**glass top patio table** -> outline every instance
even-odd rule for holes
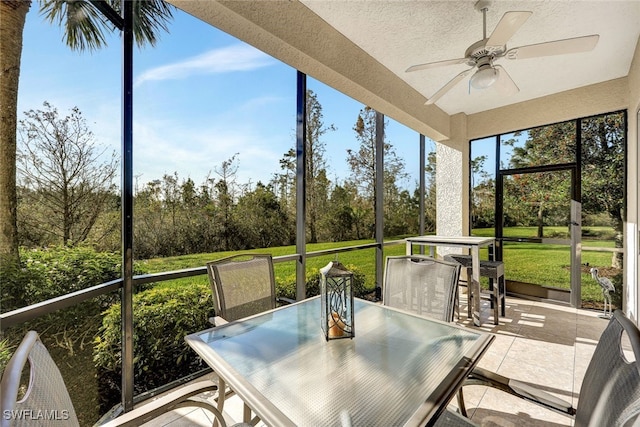
[[[326,341],[320,326],[320,299],[316,297],[187,336],[186,341],[206,362],[268,426],[338,426],[346,413],[354,426],[370,426],[429,425],[442,412],[493,339],[492,335],[428,319],[395,309],[359,299],[355,300],[355,338]]]

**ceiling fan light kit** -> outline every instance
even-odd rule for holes
[[[503,96],[509,96],[519,92],[519,88],[511,78],[508,72],[500,65],[494,65],[494,61],[503,59],[516,60],[556,55],[577,53],[590,51],[594,49],[599,38],[598,34],[574,38],[547,42],[507,49],[507,43],[511,38],[534,12],[528,11],[509,11],[504,14],[489,37],[487,37],[486,15],[490,4],[489,0],[480,0],[475,5],[475,9],[483,13],[483,39],[474,43],[467,49],[463,58],[432,62],[411,66],[405,72],[411,72],[452,65],[465,64],[471,67],[455,76],[428,99],[426,105],[433,104],[455,86],[475,69],[469,80],[470,87],[481,90],[492,87]]]
[[[470,85],[475,89],[480,89],[478,90],[486,89],[493,85],[498,79],[499,75],[498,70],[492,66],[493,65],[489,62],[486,64],[478,67],[478,70],[471,76],[470,81]]]

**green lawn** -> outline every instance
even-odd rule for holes
[[[570,289],[570,250],[569,246],[512,242],[506,242],[503,249],[503,259],[505,263],[505,275],[508,280],[539,284],[566,289]],[[611,252],[600,252],[584,250],[582,254],[582,301],[598,302],[602,301],[601,288],[590,275],[589,270],[592,265],[602,268],[611,266]],[[610,227],[601,227],[591,226],[582,228],[583,234],[582,247],[594,247],[615,248],[614,236],[616,232]],[[511,237],[536,238],[537,227],[510,227],[504,229],[504,236]],[[545,236],[563,239],[569,239],[566,227],[545,227]],[[487,229],[474,229],[472,234],[480,236],[494,236],[494,228]]]
[[[539,284],[566,289],[570,289],[570,248],[565,246],[507,242],[504,246],[503,257],[505,264],[505,274],[508,280]],[[589,267],[583,266],[582,271],[582,296],[584,301],[602,301],[601,289],[589,273]],[[584,251],[582,255],[582,265],[605,267],[611,265],[611,253]]]
[[[570,288],[570,254],[568,246],[529,243],[505,242],[503,256],[507,280],[538,284],[566,289]],[[375,285],[375,249],[367,249],[307,259],[307,274],[317,274],[317,270],[336,258],[346,265],[354,265],[365,275],[367,288],[373,289]],[[153,259],[142,261],[150,272],[162,272],[204,266],[206,262],[235,254],[242,251],[208,253]],[[584,266],[582,270],[582,293],[583,301],[601,302],[602,297],[600,288],[589,274],[589,267]],[[583,246],[614,247],[614,240],[599,240],[613,235],[612,229],[605,227],[589,227],[589,234],[601,238],[592,240],[583,240]],[[604,252],[582,251],[582,263],[591,266],[607,267],[611,265],[611,253]],[[274,264],[276,281],[283,282],[295,280],[295,262],[283,262]],[[310,244],[306,247],[308,252],[351,246],[374,242],[372,240]],[[295,246],[284,246],[243,252],[270,253],[273,257],[295,254]],[[193,282],[208,283],[208,279],[205,275],[196,277],[163,282],[161,286],[183,286]],[[512,236],[535,236],[536,227],[513,227],[505,230],[505,234]],[[384,247],[384,256],[401,255],[406,251],[403,244]],[[473,235],[493,236],[493,229],[475,229]],[[566,227],[545,227],[558,234]],[[487,250],[483,249],[481,253],[482,258],[487,258]]]
[[[273,257],[296,254],[295,246],[286,246],[246,251],[236,251],[196,254],[162,258],[156,258],[139,262],[145,265],[150,273],[170,271],[203,266],[209,261],[244,252],[259,253],[270,253]],[[323,267],[329,262],[337,258],[340,262],[346,265],[354,265],[365,275],[367,288],[373,289],[375,285],[375,249],[366,249],[346,252],[335,255],[329,255],[307,259],[307,271],[311,272]],[[312,244],[307,245],[307,252],[311,252],[370,243],[374,240],[357,241],[324,243]],[[287,278],[295,277],[295,261],[275,263],[274,268],[277,281],[283,281]],[[196,282],[203,283],[208,283],[207,275],[164,282],[163,286],[183,285]],[[403,255],[405,251],[405,244],[384,247],[384,257],[392,255]]]

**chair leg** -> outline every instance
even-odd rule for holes
[[[457,397],[458,404],[459,410],[461,415],[468,418],[466,407],[464,401],[463,393],[463,389],[462,387],[458,390]]]
[[[222,414],[224,410],[224,405],[226,397],[226,383],[223,378],[218,377],[218,390],[217,407],[218,411]],[[217,418],[213,421],[212,427],[219,427],[219,423]]]

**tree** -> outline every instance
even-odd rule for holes
[[[478,156],[471,160],[471,171],[472,169],[471,180],[472,196],[471,200],[472,228],[481,228],[494,227],[495,191],[495,181],[490,173],[484,167],[487,157],[486,155]]]
[[[236,180],[237,172],[239,167],[237,161],[238,152],[229,159],[222,162],[220,168],[215,168],[215,172],[220,178],[214,186],[216,198],[214,218],[214,228],[218,236],[221,240],[221,248],[226,251],[236,248],[231,242],[238,237],[238,232],[233,215],[233,209],[238,195],[236,189],[237,185]]]
[[[321,141],[321,137],[329,131],[334,131],[335,128],[333,124],[326,126],[323,121],[322,107],[315,93],[311,90],[307,90],[306,97],[306,138],[305,142],[306,158],[306,212],[307,224],[309,235],[309,243],[316,243],[318,240],[318,233],[317,229],[319,218],[321,214],[321,206],[326,203],[328,196],[328,181],[326,174],[325,144]]]
[[[237,206],[237,216],[241,225],[239,230],[243,245],[238,249],[245,249],[266,248],[276,246],[289,245],[293,243],[291,228],[286,217],[283,213],[281,207],[271,186],[266,186],[258,182],[255,189],[244,194],[239,198]]]
[[[358,151],[347,149],[347,161],[351,170],[351,178],[364,193],[366,198],[370,203],[369,236],[373,236],[374,229],[373,208],[376,203],[375,189],[376,175],[375,161],[376,135],[376,111],[367,106],[360,111],[353,129],[360,144]],[[396,155],[395,151],[390,143],[384,141],[383,145],[384,173],[383,181],[387,188],[386,193],[394,191],[388,186],[395,186],[395,181],[404,175],[404,161]],[[390,210],[385,207],[386,212]]]
[[[296,149],[290,148],[279,161],[280,169],[285,173],[276,173],[271,181],[275,192],[278,196],[283,209],[291,218],[295,218],[296,203],[295,198],[296,194],[295,189],[296,165]]]
[[[624,195],[625,165],[625,125],[623,112],[585,119],[581,121],[582,149],[582,197],[584,214],[606,212],[613,221],[616,234],[615,243],[617,248],[623,248]],[[622,269],[622,254],[614,253],[612,259],[612,266]]]
[[[24,23],[32,1],[16,0],[2,0],[0,4],[0,51],[1,64],[0,93],[3,104],[0,110],[0,195],[0,261],[7,261],[15,266],[19,265],[17,215],[16,158],[17,102]],[[64,40],[74,50],[96,49],[106,45],[104,30],[109,32],[114,30],[98,11],[93,3],[85,0],[66,1],[62,0],[40,0],[40,10],[49,21],[57,23],[65,28]],[[172,7],[161,0],[135,1],[134,14],[134,39],[140,47],[148,43],[153,46],[156,41],[156,33],[161,29],[167,31],[166,23],[172,18]],[[107,0],[108,4],[119,13],[121,5],[121,0]]]
[[[0,2],[0,57],[1,64],[0,95],[3,104],[0,110],[0,254],[0,267],[4,268],[6,262],[15,266],[19,265],[17,220],[16,156],[17,103],[19,72],[22,47],[22,34],[25,22],[26,14],[30,6],[29,2],[19,0]]]
[[[306,133],[305,146],[306,160],[305,164],[306,184],[306,225],[309,243],[318,243],[318,225],[321,215],[321,206],[327,202],[329,190],[327,175],[327,168],[325,156],[326,149],[325,144],[321,139],[324,134],[335,129],[334,125],[324,125],[322,107],[315,93],[311,90],[306,91]],[[288,202],[287,195],[291,196],[295,194],[295,190],[296,153],[294,149],[290,149],[280,161],[281,169],[286,173],[281,175],[277,181],[280,186],[280,194],[284,196],[283,202]],[[286,204],[290,206],[295,206],[294,202]],[[286,187],[293,191],[286,192]]]
[[[622,247],[622,233],[624,213],[625,126],[623,113],[614,113],[580,120],[581,149],[582,207],[583,215],[596,215],[603,212],[607,214],[612,221],[616,232],[616,247]],[[543,237],[543,218],[547,221],[558,223],[568,223],[570,177],[569,173],[555,172],[514,175],[505,180],[505,214],[517,223],[534,218],[538,228],[538,236]],[[576,144],[576,121],[571,121],[529,130],[527,139],[522,147],[514,147],[509,166],[517,168],[575,162]],[[621,257],[614,253],[612,265],[621,268]],[[513,146],[516,140],[505,142]]]
[[[427,163],[425,166],[426,177],[425,190],[425,219],[424,217],[425,232],[435,232],[436,228],[437,214],[437,185],[436,178],[437,156],[436,151],[430,151],[427,156]],[[418,199],[419,195],[415,195],[416,199]]]
[[[332,214],[324,216],[322,221],[323,229],[327,235],[326,238],[329,241],[335,241],[339,242],[354,239],[354,234],[353,232],[355,224],[354,212],[351,203],[355,196],[354,192],[343,186],[336,185],[333,189],[326,209]]]
[[[537,237],[544,238],[544,225],[557,225],[561,223],[568,224],[570,193],[570,175],[563,173],[548,172],[517,175],[504,181],[505,195],[504,209],[507,216],[519,212],[525,214],[519,221],[526,219],[528,223],[519,225],[537,225]],[[575,161],[575,122],[565,122],[557,124],[530,129],[528,133],[528,137],[523,146],[515,146],[516,139],[502,142],[513,147],[513,153],[509,163],[511,168],[522,168],[567,163]],[[554,224],[548,224],[544,221],[547,217]],[[515,133],[516,138],[520,135]]]
[[[26,119],[20,121],[19,133],[18,166],[21,186],[25,188],[24,199],[20,201],[31,208],[25,210],[24,224],[54,237],[53,242],[73,246],[85,241],[100,215],[112,199],[115,188],[113,181],[116,175],[118,162],[114,151],[106,160],[101,160],[106,150],[98,147],[79,109],[75,106],[67,116],[60,117],[56,108],[45,102],[43,110],[32,110],[25,112]]]

